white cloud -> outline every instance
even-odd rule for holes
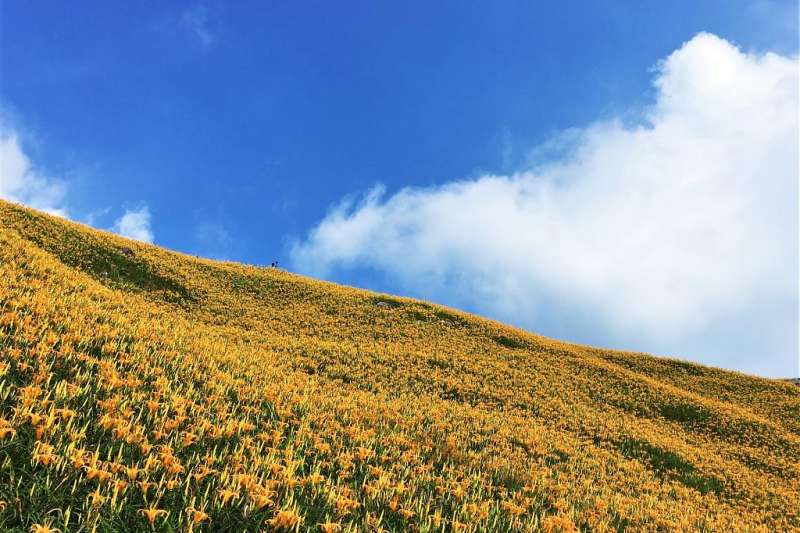
[[[91,226],[98,226],[100,220],[104,217],[111,211],[111,207],[95,208],[83,217],[83,222]]]
[[[112,230],[124,237],[149,243],[153,243],[154,237],[151,227],[151,216],[147,206],[143,206],[136,209],[126,211],[114,224]]]
[[[31,160],[24,152],[20,143],[18,134],[13,130],[6,127],[0,126],[0,198],[14,202],[26,204],[34,208],[67,218],[68,213],[64,205],[64,198],[67,189],[62,181],[45,176],[33,167]]]
[[[798,60],[775,54],[746,54],[723,39],[702,32],[658,64],[654,81],[657,94],[654,104],[641,112],[639,125],[631,126],[617,120],[594,123],[533,150],[539,165],[512,175],[488,175],[425,189],[408,188],[388,197],[378,187],[359,202],[345,201],[333,209],[292,251],[293,264],[302,271],[323,277],[350,269],[376,269],[413,294],[472,309],[554,336],[585,342],[669,354],[763,375],[797,375],[798,232]]]
[[[208,47],[214,44],[215,38],[208,26],[208,10],[206,6],[202,4],[198,4],[183,13],[181,19],[183,24],[198,40],[203,46]]]
[[[67,218],[71,217],[65,201],[68,182],[47,176],[37,169],[31,159],[24,151],[19,139],[19,134],[15,129],[8,126],[6,121],[0,120],[0,198],[25,205],[48,213]],[[146,242],[153,243],[149,208],[145,206],[137,209],[127,210],[115,223],[111,230],[124,236]],[[83,217],[84,222],[94,226],[98,218],[110,212],[110,207],[91,211]]]

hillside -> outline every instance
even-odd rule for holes
[[[139,243],[0,201],[0,531],[229,530],[368,531],[613,531],[617,530],[800,531],[800,386],[642,354],[611,351],[559,342],[436,305],[320,282],[280,270],[200,259]]]

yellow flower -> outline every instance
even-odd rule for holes
[[[253,494],[251,497],[254,505],[256,509],[260,509],[264,507],[273,505],[274,502],[271,497],[271,493],[267,491],[262,492]]]
[[[239,497],[239,492],[228,489],[219,489],[218,494],[223,505],[227,504],[233,499]]]
[[[137,485],[142,493],[146,495],[150,489],[155,487],[157,484],[154,482],[143,481],[139,481],[138,480]]]
[[[360,506],[359,502],[353,499],[345,497],[341,497],[336,500],[335,505],[336,510],[338,514],[343,515],[351,512]]]
[[[105,500],[105,496],[100,493],[100,489],[98,486],[89,496],[90,502],[93,507],[98,507],[102,505]]]
[[[181,438],[181,447],[185,448],[189,446],[198,440],[197,435],[189,432],[184,432]]]
[[[171,475],[175,475],[179,473],[183,473],[185,470],[183,466],[177,463],[171,463],[165,467],[165,470]]]
[[[335,533],[341,530],[341,524],[328,521],[328,522],[318,524],[322,533]]]
[[[189,515],[191,522],[195,525],[200,523],[209,519],[209,515],[203,511],[191,507],[186,509],[186,511]]]
[[[60,409],[56,409],[54,412],[55,415],[65,420],[67,420],[75,417],[77,413],[73,410],[66,408],[62,408]]]
[[[521,506],[517,505],[512,502],[503,502],[500,506],[515,518],[520,516],[525,513],[525,508]]]
[[[542,523],[542,529],[547,533],[578,533],[579,530],[569,518],[564,516],[547,516]]]
[[[51,453],[44,453],[40,454],[34,454],[33,459],[34,462],[41,464],[44,466],[48,466],[56,460],[57,456]]]
[[[306,481],[306,483],[310,485],[315,486],[321,483],[325,480],[324,476],[318,473],[311,473],[313,474],[309,474],[305,481]]]
[[[415,512],[405,508],[401,508],[398,512],[404,520],[408,520],[414,516]]]
[[[111,473],[101,469],[95,467],[87,467],[87,480],[97,479],[98,481],[103,482],[107,480],[111,477]]]
[[[300,523],[301,518],[294,510],[281,510],[273,518],[268,521],[271,526],[276,529],[291,529]]]
[[[31,526],[30,531],[32,533],[60,533],[61,529],[53,528],[48,525],[35,524]]]
[[[159,516],[165,516],[169,514],[168,511],[162,509],[158,509],[152,506],[148,508],[139,509],[138,513],[142,515],[146,518],[150,525],[153,525]]]
[[[361,462],[365,461],[374,456],[374,451],[370,449],[363,447],[358,447],[354,454],[355,459]]]

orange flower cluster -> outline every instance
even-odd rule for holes
[[[676,361],[557,342],[442,307],[319,282],[278,270],[203,260],[131,241],[0,201],[0,517],[0,529],[23,531],[322,531],[783,531],[800,530],[800,387]]]

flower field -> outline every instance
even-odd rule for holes
[[[800,386],[672,360],[562,343],[436,305],[321,282],[275,269],[206,260],[139,243],[0,201],[0,531],[317,531],[326,533],[356,531],[800,531]]]

